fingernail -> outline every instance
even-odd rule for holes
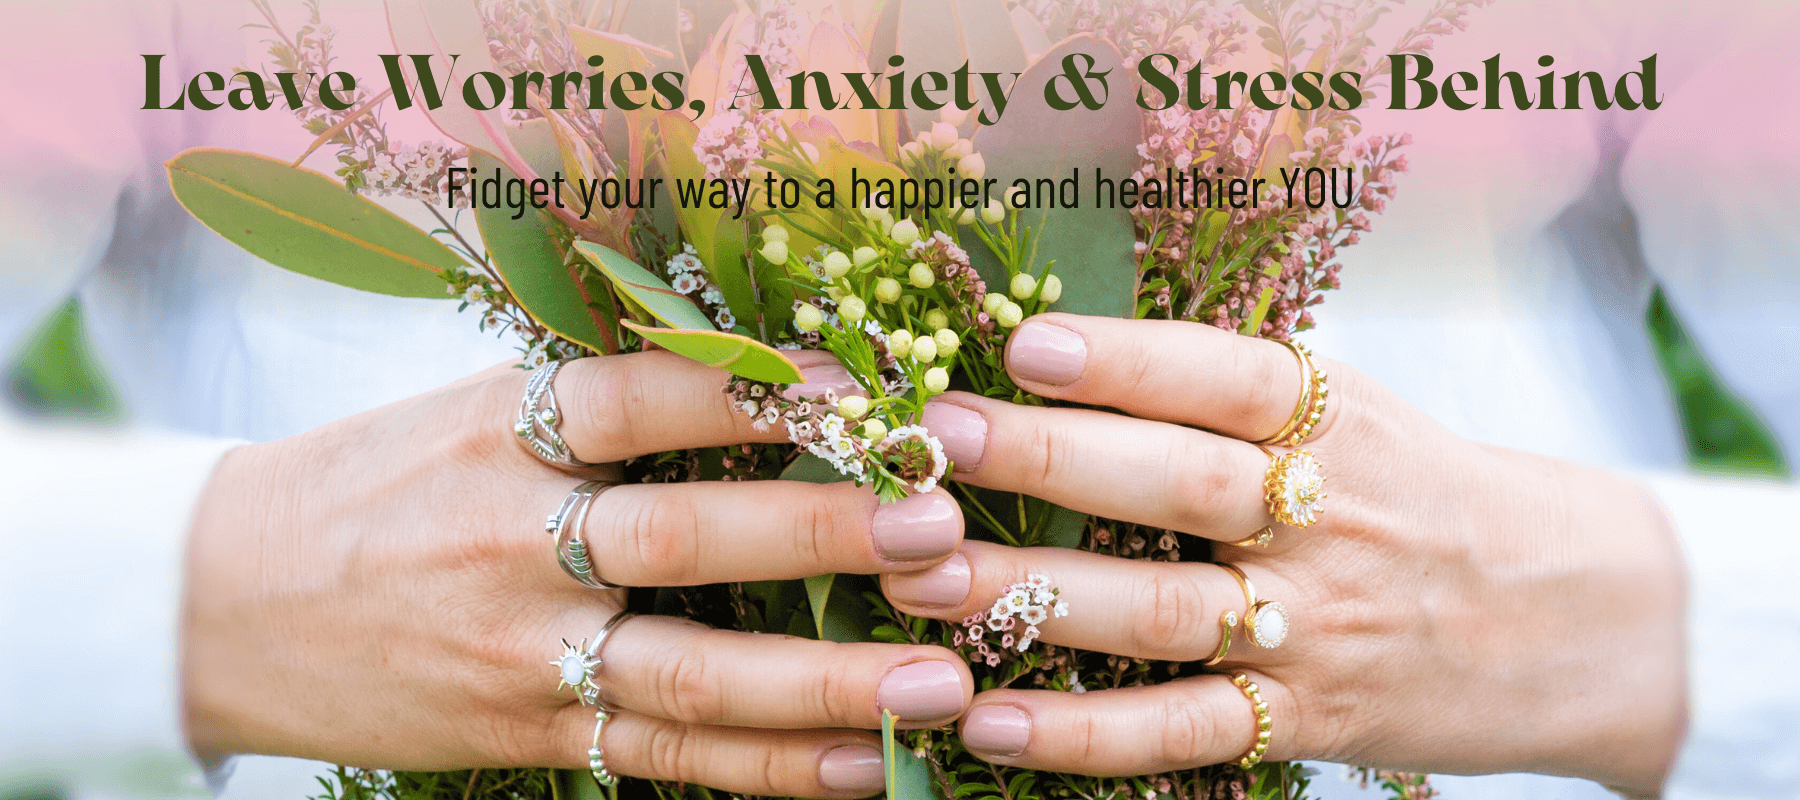
[[[972,574],[967,559],[958,552],[942,563],[928,569],[915,572],[893,574],[887,580],[887,593],[890,598],[902,603],[940,607],[953,607],[961,605],[967,598],[972,586]]]
[[[885,787],[885,777],[883,773],[883,758],[880,750],[867,746],[855,745],[838,747],[826,752],[819,765],[820,783],[830,789],[838,791],[871,791]]]
[[[945,661],[922,661],[898,667],[890,671],[880,684],[877,700],[880,707],[893,712],[898,719],[913,721],[926,721],[954,717],[962,711],[964,696],[959,674],[955,667]]]
[[[939,494],[916,494],[894,502],[877,505],[872,522],[872,534],[876,548],[884,558],[901,561],[937,558],[954,551],[960,543],[962,524],[955,502]]]
[[[1025,380],[1059,386],[1067,385],[1079,378],[1083,371],[1087,354],[1085,339],[1078,332],[1047,322],[1029,322],[1019,327],[1012,336],[1006,354],[1006,366],[1016,376]]]
[[[980,413],[964,407],[942,402],[929,402],[923,412],[922,423],[933,436],[937,437],[947,458],[953,462],[956,470],[967,471],[978,465],[984,452],[987,435],[987,422]]]
[[[1010,757],[1022,754],[1029,742],[1031,733],[1031,720],[1028,714],[1016,707],[1005,705],[984,705],[971,710],[965,718],[960,734],[965,747],[980,754]]]
[[[841,365],[833,363],[810,367],[800,371],[805,383],[790,385],[782,391],[782,396],[790,401],[799,402],[802,398],[815,399],[822,397],[828,388],[840,397],[853,393],[862,393],[861,387]]]

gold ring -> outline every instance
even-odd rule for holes
[[[1226,543],[1230,546],[1243,547],[1253,546],[1266,547],[1271,543],[1274,536],[1272,526],[1264,526],[1257,534],[1239,541]]]
[[[1221,642],[1215,654],[1208,659],[1202,662],[1202,666],[1212,666],[1222,661],[1228,652],[1232,642],[1232,630],[1238,623],[1237,613],[1233,611],[1227,611],[1220,616]]]
[[[1231,681],[1251,703],[1256,720],[1256,739],[1250,750],[1238,760],[1238,765],[1243,769],[1248,770],[1262,761],[1267,751],[1271,736],[1272,721],[1267,703],[1260,698],[1259,686],[1249,680],[1248,675],[1242,672],[1232,673]]]
[[[1302,390],[1290,417],[1277,433],[1256,443],[1262,445],[1297,446],[1310,437],[1323,416],[1329,391],[1326,371],[1316,365],[1309,350],[1303,345],[1292,341],[1276,340],[1294,354],[1301,368]]]
[[[1283,645],[1290,628],[1289,615],[1284,606],[1278,602],[1267,600],[1258,600],[1253,586],[1240,568],[1229,563],[1216,564],[1231,574],[1241,587],[1246,599],[1247,609],[1242,622],[1253,643],[1264,649],[1274,649]]]
[[[1268,513],[1285,526],[1304,528],[1315,522],[1324,512],[1322,502],[1327,496],[1323,489],[1325,478],[1322,465],[1316,456],[1309,451],[1297,450],[1278,456],[1263,448],[1272,457],[1264,479],[1265,501]]]

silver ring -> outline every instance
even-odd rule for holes
[[[553,389],[554,378],[566,361],[551,361],[533,373],[529,380],[512,430],[522,446],[550,465],[567,468],[586,468],[597,465],[574,458],[566,441],[557,432],[561,417]]]
[[[617,785],[618,777],[612,774],[606,765],[601,740],[605,723],[610,720],[611,710],[596,699],[596,722],[590,748],[588,752],[590,771],[597,783],[605,787]],[[610,618],[596,635],[593,643],[586,652],[586,658],[597,665],[602,663],[601,651],[607,639],[621,624],[637,615],[630,612],[622,611]]]
[[[612,616],[595,636],[591,646],[585,638],[577,644],[570,644],[566,638],[562,640],[563,649],[561,655],[548,663],[558,669],[560,680],[557,690],[573,688],[582,704],[605,708],[600,701],[601,688],[595,673],[603,663],[600,653],[605,642],[620,624],[638,615],[627,611],[620,611]]]
[[[585,522],[595,498],[618,484],[612,482],[593,480],[578,485],[563,501],[557,510],[545,519],[545,529],[553,539],[558,562],[566,574],[585,587],[599,589],[612,589],[629,588],[610,583],[597,576],[583,534]]]

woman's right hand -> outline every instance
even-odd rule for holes
[[[291,439],[239,448],[222,460],[203,495],[190,530],[182,651],[185,712],[191,743],[199,754],[270,753],[374,767],[417,769],[523,765],[585,768],[595,713],[558,685],[561,642],[591,638],[621,606],[624,592],[586,589],[561,572],[543,522],[582,479],[548,466],[517,445],[511,431],[528,373],[502,366],[435,392],[345,419]],[[838,643],[717,630],[668,616],[624,622],[607,641],[596,675],[613,714],[602,740],[606,763],[618,774],[707,785],[741,793],[833,797],[865,796],[883,786],[876,735],[883,707],[914,727],[947,723],[963,713],[974,684],[958,656],[938,647]],[[963,524],[957,505],[942,489],[886,505],[854,485],[767,481],[621,485],[596,497],[584,529],[597,575],[619,586],[669,586],[795,578],[818,574],[912,572],[937,564],[958,550]],[[663,351],[577,360],[555,378],[564,435],[577,459],[601,463],[670,450],[781,440],[781,431],[757,432],[721,391],[726,374]],[[812,385],[849,379],[827,355],[798,353]]]

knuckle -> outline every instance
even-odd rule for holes
[[[856,660],[844,658],[821,660],[822,667],[816,684],[806,701],[813,718],[829,725],[852,727],[867,724],[871,715],[867,710],[857,713],[857,699],[865,696]]]
[[[1073,471],[1079,469],[1072,461],[1077,449],[1068,426],[1044,423],[1035,423],[1029,440],[1038,452],[1030,479],[1047,490],[1062,486]]]
[[[1218,451],[1204,443],[1198,436],[1181,436],[1171,440],[1168,464],[1179,465],[1164,471],[1164,491],[1170,519],[1176,529],[1192,533],[1207,530],[1232,503],[1234,493],[1238,487],[1237,479],[1227,470],[1221,468]]]
[[[825,490],[807,493],[791,506],[790,530],[796,533],[790,537],[792,565],[809,567],[823,564],[833,559],[833,555],[842,551],[839,546],[840,532],[845,530],[846,516],[843,509],[842,493]]]
[[[695,722],[719,719],[723,711],[723,697],[716,683],[712,660],[706,655],[712,637],[708,634],[698,634],[670,658],[665,659],[656,669],[654,688],[659,703],[674,719],[686,722]]]
[[[612,556],[621,560],[626,568],[619,580],[650,586],[678,586],[692,583],[697,572],[700,515],[689,493],[678,487],[622,487],[607,494],[617,495],[636,488],[628,496],[632,498],[614,519],[614,540],[617,544]]]
[[[1148,609],[1148,613],[1139,615],[1137,624],[1132,629],[1131,643],[1139,657],[1188,659],[1194,656],[1189,645],[1204,638],[1206,608],[1197,588],[1189,578],[1174,569],[1163,568],[1153,571],[1142,585],[1145,604],[1139,607]]]
[[[663,723],[655,726],[645,738],[642,748],[638,751],[649,773],[648,777],[674,781],[689,781],[700,777],[696,774],[697,757],[695,736],[687,726],[677,723]]]
[[[1211,712],[1196,698],[1185,693],[1160,706],[1161,717],[1158,757],[1163,768],[1179,769],[1210,762],[1217,730]]]
[[[596,369],[576,373],[577,381],[570,396],[591,404],[586,420],[594,432],[596,452],[603,448],[605,452],[595,457],[609,460],[622,454],[636,454],[640,437],[631,422],[644,407],[645,379],[642,370],[634,367],[635,359],[623,357],[602,357]]]

